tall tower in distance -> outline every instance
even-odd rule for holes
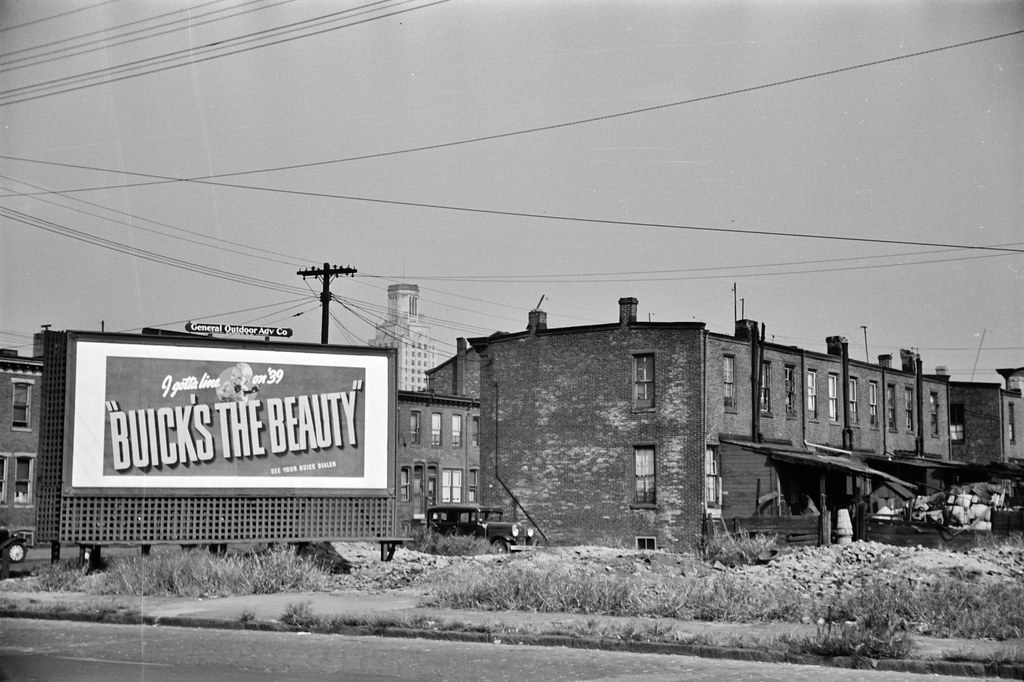
[[[422,322],[418,307],[419,285],[404,283],[388,286],[388,304],[385,319],[377,326],[375,338],[371,342],[372,346],[394,348],[398,349],[397,358],[398,390],[422,391],[427,389],[426,371],[436,365],[436,349],[429,335],[430,327]]]

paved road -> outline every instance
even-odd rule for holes
[[[865,680],[869,682],[920,682],[920,675],[669,656],[559,648],[322,635],[120,625],[0,618],[0,679],[23,681],[38,680],[182,682],[190,679],[229,682],[276,680],[420,680],[427,682],[450,680],[556,682],[579,680],[628,680],[651,682],[685,680],[809,682]],[[930,679],[955,680],[972,678],[934,677]]]

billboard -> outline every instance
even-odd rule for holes
[[[202,337],[153,337],[69,332],[66,421],[71,433],[65,440],[65,490],[70,493],[137,494],[141,491],[168,492],[180,490],[280,494],[286,491],[386,493],[392,483],[395,383],[393,350],[219,340]]]

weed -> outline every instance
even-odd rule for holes
[[[322,619],[313,615],[312,604],[309,600],[301,603],[289,603],[282,617],[282,622],[286,624],[297,628],[303,630],[311,631],[315,629],[321,630]]]
[[[492,547],[485,539],[473,536],[444,535],[427,528],[420,528],[412,532],[413,540],[406,545],[409,549],[429,554],[447,556],[468,556],[485,554],[494,552]]]
[[[749,565],[764,561],[766,557],[772,556],[778,551],[776,547],[776,536],[772,534],[750,534],[744,531],[737,533],[730,533],[726,532],[707,537],[703,544],[702,551],[704,560],[710,563],[719,562],[728,566],[740,566]]]

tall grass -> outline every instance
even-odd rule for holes
[[[292,591],[310,591],[324,589],[329,586],[330,578],[311,558],[296,556],[292,548],[281,546],[263,553],[239,554],[219,556],[201,552],[171,552],[146,556],[117,557],[108,560],[106,570],[86,577],[80,562],[73,560],[41,568],[36,575],[40,589],[50,591],[78,590],[111,595],[182,596],[187,597],[263,594]]]
[[[436,555],[451,556],[468,556],[485,554],[495,552],[493,548],[485,539],[473,536],[444,535],[425,528],[419,528],[412,533],[412,540],[405,544],[407,548],[424,553]]]

